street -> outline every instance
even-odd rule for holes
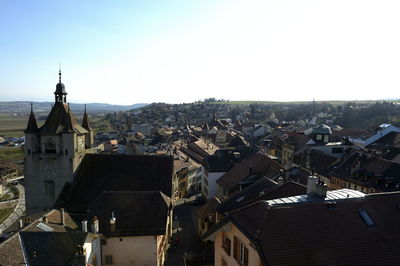
[[[179,266],[184,265],[184,258],[185,254],[200,254],[205,251],[204,244],[201,240],[197,233],[197,221],[196,217],[194,213],[202,205],[190,205],[190,201],[186,199],[180,199],[176,203],[174,210],[174,216],[176,215],[179,221],[179,230],[176,230],[173,234],[174,239],[178,238],[179,242],[177,246],[169,249],[165,264],[167,266]],[[185,204],[185,200],[188,202]]]

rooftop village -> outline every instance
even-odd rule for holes
[[[25,156],[22,184],[25,192],[18,196],[14,214],[1,225],[0,265],[13,265],[249,265],[397,265],[400,258],[400,129],[390,124],[380,124],[370,131],[353,128],[343,128],[332,124],[338,114],[331,110],[316,112],[308,119],[293,121],[279,121],[273,113],[261,116],[262,107],[247,106],[240,109],[234,106],[213,104],[206,105],[198,104],[176,105],[156,104],[132,111],[105,115],[105,119],[111,123],[112,130],[95,132],[91,125],[89,111],[85,111],[81,121],[72,114],[66,99],[67,93],[61,79],[56,87],[54,105],[43,125],[39,127],[32,107],[24,139],[14,141],[23,145]],[[20,175],[13,172],[13,164],[0,166],[3,183]]]

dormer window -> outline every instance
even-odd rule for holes
[[[322,135],[321,134],[317,134],[316,137],[317,140],[322,140]]]

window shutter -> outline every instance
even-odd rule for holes
[[[238,262],[238,256],[239,252],[238,251],[239,245],[237,237],[234,237],[234,247],[233,252],[233,256]]]
[[[244,249],[244,266],[248,266],[248,250],[245,246]]]

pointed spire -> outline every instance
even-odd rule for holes
[[[28,124],[26,130],[23,132],[28,133],[36,133],[38,129],[37,123],[35,117],[33,110],[33,103],[31,103],[31,109],[28,121]]]
[[[88,113],[87,115],[86,108],[86,103],[84,106],[84,113],[82,121],[82,127],[90,131],[91,130],[92,130],[89,124]]]
[[[66,97],[67,93],[65,89],[65,85],[61,82],[61,78],[62,74],[61,71],[61,67],[60,65],[59,72],[59,81],[56,86],[56,91],[54,92],[55,96],[55,103],[66,103]]]
[[[59,83],[61,83],[61,78],[62,74],[61,69],[61,64],[59,64]]]

